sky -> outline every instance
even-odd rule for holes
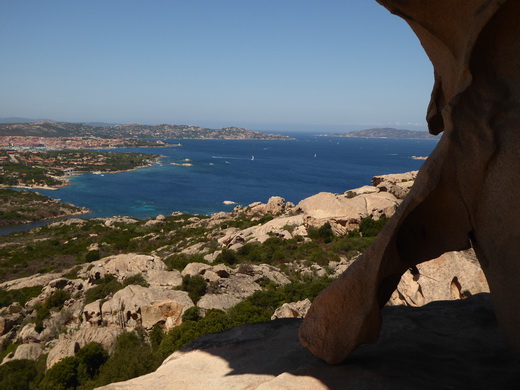
[[[60,0],[0,0],[0,118],[15,117],[81,122],[190,124],[215,128],[233,126],[272,131],[345,131],[376,127],[393,127],[426,130],[425,116],[433,82],[432,67],[418,40],[406,23],[383,8],[374,0],[189,0],[96,0],[82,1]]]

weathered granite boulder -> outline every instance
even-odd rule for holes
[[[403,274],[397,288],[392,295],[388,304],[399,305],[420,306],[433,301],[460,299],[482,292],[489,292],[489,287],[487,281],[473,250],[457,252],[448,252],[435,259],[420,264]]]
[[[330,363],[341,363],[357,346],[377,341],[382,326],[380,309],[388,300],[399,283],[401,275],[412,266],[437,257],[446,252],[473,248],[485,274],[493,297],[493,306],[502,328],[513,348],[520,354],[520,311],[516,309],[520,300],[520,262],[517,257],[520,252],[520,218],[518,178],[520,174],[520,44],[520,2],[515,0],[459,0],[455,6],[452,0],[421,1],[377,0],[392,12],[404,18],[417,35],[434,66],[435,83],[427,115],[430,134],[444,133],[437,146],[423,165],[409,194],[369,250],[338,279],[315,299],[300,329],[300,340],[315,354]]]
[[[407,196],[416,178],[418,171],[405,172],[407,173],[396,174],[382,175],[373,177],[372,182],[378,191],[387,192],[391,193],[397,198],[402,200]]]
[[[100,260],[95,261],[84,267],[84,271],[79,276],[87,277],[92,280],[96,280],[102,278],[106,275],[113,275],[120,281],[137,274],[141,274],[145,275],[149,270],[166,270],[166,267],[164,263],[159,257],[149,255],[131,254],[122,254],[109,256]]]
[[[243,300],[231,294],[223,293],[225,294],[214,294],[208,293],[201,297],[201,298],[197,303],[198,307],[204,310],[217,309],[225,311],[234,306]]]
[[[226,278],[221,278],[218,282],[218,288],[222,293],[226,293],[242,300],[250,296],[256,291],[261,290],[261,288],[255,281],[255,277],[250,275],[242,274],[233,274]]]
[[[157,287],[170,288],[175,287],[181,285],[182,281],[182,277],[181,272],[177,270],[173,270],[169,271],[158,269],[151,269],[143,274],[143,278],[148,282],[151,287]]]
[[[17,279],[1,283],[0,288],[7,290],[12,290],[19,289],[27,287],[42,286],[47,285],[50,281],[55,279],[61,277],[61,273],[51,273],[47,274],[37,274],[27,277]]]
[[[108,326],[114,326],[134,328],[138,326],[142,326],[146,328],[151,328],[156,323],[160,322],[165,323],[170,316],[175,324],[180,323],[183,311],[193,306],[193,304],[186,291],[169,290],[156,287],[151,287],[147,288],[136,285],[130,285],[116,292],[111,299],[103,303],[101,310],[101,320]]]
[[[387,192],[367,193],[361,194],[354,197],[343,194],[337,194],[322,192],[301,201],[298,206],[307,216],[317,219],[331,218],[354,219],[359,220],[366,217],[371,216],[377,219],[382,216],[389,217],[393,215],[400,202],[395,196]]]
[[[494,389],[507,390],[517,389],[520,378],[520,364],[512,358],[498,327],[487,295],[477,295],[464,300],[434,303],[418,308],[398,306],[383,308],[384,321],[381,336],[376,345],[366,346],[354,352],[343,364],[330,366],[312,355],[300,345],[297,334],[301,319],[281,319],[264,323],[250,324],[200,338],[181,351],[176,352],[166,359],[156,372],[124,382],[114,383],[101,388],[105,390],[162,389],[195,390],[200,389],[299,389],[414,390],[461,389],[484,390]]]
[[[43,352],[43,348],[40,343],[29,343],[25,344],[22,344],[18,346],[14,352],[9,354],[5,356],[4,360],[1,362],[4,364],[12,360],[20,360],[24,359],[31,360],[37,360],[41,356]]]
[[[308,299],[301,301],[288,303],[284,303],[282,306],[275,310],[274,314],[271,316],[271,320],[283,318],[303,318],[306,314],[311,305],[311,301]]]
[[[207,270],[211,270],[212,267],[210,265],[202,263],[193,262],[186,265],[182,272],[181,271],[182,276],[191,275],[189,276],[202,275]]]

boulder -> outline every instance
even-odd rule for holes
[[[159,257],[148,255],[131,254],[121,254],[107,257],[84,266],[83,275],[92,280],[96,280],[102,278],[106,275],[113,275],[120,281],[137,274],[145,274],[151,270],[166,270],[166,267],[164,263]]]
[[[287,276],[274,267],[266,264],[262,264],[258,265],[250,264],[252,265],[247,265],[251,268],[252,274],[255,278],[256,283],[264,279],[268,279],[273,282],[280,285],[285,285],[291,283]]]
[[[18,346],[14,352],[7,355],[1,363],[4,364],[12,360],[20,360],[24,359],[31,360],[36,360],[42,355],[43,351],[41,344],[37,343],[29,343],[25,344],[22,344]]]
[[[15,320],[12,318],[5,316],[1,316],[0,319],[0,336],[2,336],[11,330],[14,324],[15,324]]]
[[[261,288],[255,281],[255,277],[249,275],[241,274],[235,274],[230,276],[227,278],[221,278],[218,283],[218,288],[223,292],[221,293],[226,293],[242,300],[250,296],[256,291],[261,290]]]
[[[194,262],[186,265],[182,272],[181,271],[182,276],[191,275],[189,276],[202,275],[206,270],[210,270],[212,268],[210,265],[202,263]]]
[[[149,283],[150,287],[157,287],[170,288],[180,286],[182,282],[182,276],[180,271],[176,270],[169,271],[157,269],[152,269],[143,274],[144,279]]]
[[[22,327],[22,328],[19,332],[17,337],[17,341],[21,343],[39,343],[41,340],[40,334],[37,331],[36,333],[35,326],[37,326],[33,323],[29,323]]]
[[[403,274],[397,288],[392,295],[388,304],[398,305],[421,306],[432,301],[460,299],[482,292],[489,292],[489,287],[487,281],[473,250],[457,252],[448,252],[435,259],[420,264]]]
[[[147,288],[136,285],[130,285],[116,292],[112,298],[104,303],[101,308],[101,313],[102,321],[109,326],[116,326],[133,328],[140,326],[151,328],[156,322],[164,322],[168,319],[169,315],[174,316],[174,323],[178,323],[183,311],[193,306],[193,304],[186,291],[168,290],[156,287]]]
[[[208,293],[201,297],[201,299],[197,302],[197,306],[203,310],[216,309],[225,311],[234,306],[243,300],[231,294],[210,294]]]
[[[305,389],[309,390],[344,389],[388,390],[403,389],[461,389],[484,390],[492,389],[517,390],[520,376],[520,364],[512,356],[499,330],[487,295],[480,294],[465,300],[432,303],[419,308],[398,306],[383,308],[384,323],[380,340],[375,344],[356,350],[344,364],[329,366],[302,347],[298,340],[298,329],[302,319],[283,319],[241,326],[227,331],[204,336],[167,358],[155,372],[125,382],[113,383],[100,389],[107,390],[168,389],[188,390],[271,389]]]
[[[27,287],[42,286],[47,285],[50,281],[60,277],[62,273],[51,273],[47,274],[37,274],[27,277],[17,279],[1,283],[0,286],[1,289],[9,290],[13,290],[20,289]]]
[[[363,194],[353,197],[347,195],[322,192],[301,201],[298,206],[304,213],[308,217],[317,219],[332,218],[350,219],[359,220],[366,217],[371,216],[377,219],[382,216],[389,217],[393,215],[400,202],[395,196],[387,192],[383,192]]]
[[[168,330],[173,327],[180,325],[182,322],[182,315],[187,307],[184,305],[172,299],[167,299],[162,301],[154,302],[148,305],[141,306],[141,315],[142,319],[141,324],[144,329],[151,329],[156,324],[168,324],[165,330]]]
[[[285,199],[281,197],[277,196],[274,196],[270,198],[269,199],[266,206],[266,213],[268,213],[274,215],[282,214],[286,211],[287,205],[287,203]]]
[[[306,314],[311,305],[311,301],[308,299],[306,299],[301,301],[288,303],[284,303],[281,307],[277,308],[272,316],[271,315],[271,320],[282,318],[303,318]]]

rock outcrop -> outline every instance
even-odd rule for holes
[[[518,21],[520,2],[515,0],[461,0],[455,5],[451,0],[421,1],[377,0],[392,12],[404,18],[418,36],[435,69],[435,83],[427,116],[430,133],[435,134],[444,133],[436,148],[422,167],[409,194],[370,249],[314,301],[300,329],[300,340],[315,354],[330,363],[340,363],[360,344],[373,343],[378,339],[381,327],[380,309],[390,298],[404,272],[411,267],[450,251],[458,251],[473,247],[485,274],[493,297],[493,306],[501,326],[511,345],[520,354],[520,312],[517,308],[520,297],[519,227],[520,215],[520,192],[516,183],[520,173],[520,27]]]
[[[156,372],[124,382],[110,384],[101,390],[170,389],[186,390],[219,389],[368,389],[372,390],[419,389],[429,390],[451,388],[481,390],[487,389],[516,390],[520,379],[520,365],[510,355],[506,344],[498,329],[488,296],[482,294],[467,299],[449,302],[437,302],[418,308],[398,306],[383,309],[384,326],[378,344],[359,348],[343,365],[329,366],[312,355],[300,345],[297,334],[301,319],[284,319],[242,326],[220,333],[205,336],[167,358]]]

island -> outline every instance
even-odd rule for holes
[[[390,128],[372,128],[368,129],[343,133],[339,133],[319,134],[321,136],[337,137],[358,138],[375,138],[398,139],[425,139],[438,140],[440,137],[432,135],[426,131],[416,131],[400,129]]]

